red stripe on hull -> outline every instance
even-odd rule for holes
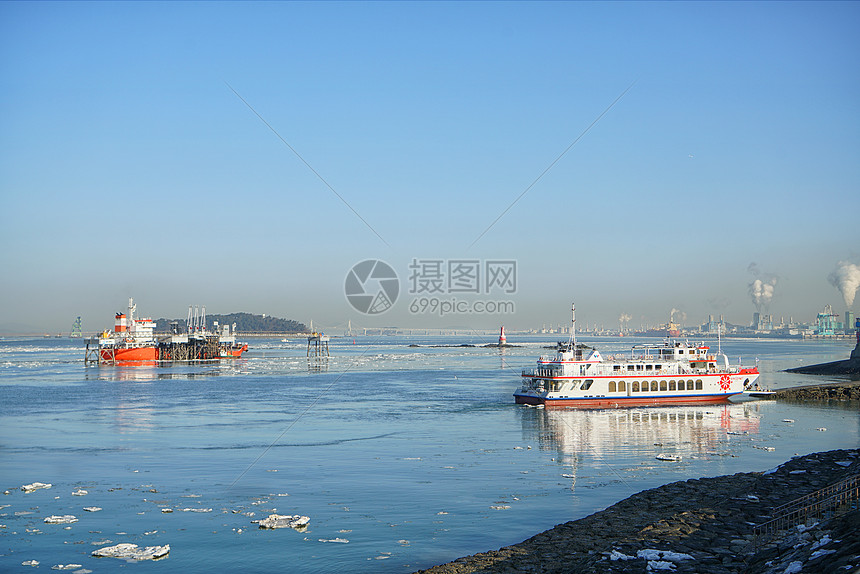
[[[590,399],[546,399],[539,397],[515,395],[516,404],[543,405],[548,408],[557,407],[594,408],[619,408],[640,406],[679,405],[685,405],[707,403],[726,403],[731,395],[715,395],[672,397],[653,397],[647,398],[629,397],[610,398],[605,397]]]

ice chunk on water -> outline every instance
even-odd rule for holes
[[[52,515],[45,518],[43,522],[50,524],[69,524],[79,521],[74,515],[61,515],[63,516],[56,515]]]
[[[88,494],[88,491],[83,489],[79,489],[72,492],[73,497],[74,496],[84,496]]]
[[[31,566],[38,567],[39,563],[39,561],[35,560],[29,560],[22,562],[23,567],[24,566]]]
[[[52,566],[51,570],[74,570],[82,568],[81,564],[60,564]]]
[[[260,528],[268,529],[285,528],[299,528],[305,526],[309,523],[310,518],[306,516],[296,515],[286,515],[270,514],[267,518],[257,521]]]
[[[52,487],[52,484],[48,483],[34,482],[34,483],[23,485],[20,489],[26,493],[32,492],[39,489],[48,489]]]
[[[98,557],[112,557],[130,560],[154,560],[166,557],[169,553],[170,549],[169,545],[144,547],[142,548],[135,544],[127,543],[121,543],[116,545],[103,548],[93,551],[92,555]]]
[[[102,508],[101,507],[93,506],[91,507],[83,507],[84,512],[85,511],[92,512],[97,512],[102,510]]]

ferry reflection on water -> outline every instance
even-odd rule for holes
[[[644,465],[661,464],[655,459],[659,455],[677,456],[681,462],[687,459],[736,456],[735,452],[742,442],[747,446],[759,432],[760,418],[754,402],[713,406],[678,406],[599,410],[522,408],[523,438],[531,444],[536,443],[541,450],[557,452],[558,462],[572,470],[564,477],[572,479],[575,486],[577,470],[587,458],[602,464],[635,464]]]

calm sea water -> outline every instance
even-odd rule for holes
[[[464,337],[334,338],[328,363],[307,363],[305,342],[252,338],[246,359],[220,364],[155,367],[83,367],[83,342],[62,339],[7,339],[0,342],[0,486],[10,492],[0,500],[0,571],[20,570],[22,561],[38,560],[44,568],[73,562],[97,573],[130,567],[138,571],[408,572],[462,556],[515,543],[562,522],[586,516],[641,490],[677,480],[772,468],[794,455],[860,445],[860,416],[857,410],[759,402],[713,406],[580,411],[533,409],[512,403],[521,368],[530,367],[553,338],[508,339],[524,346],[510,349],[431,347],[425,345],[493,342]],[[775,389],[822,380],[780,372],[787,367],[845,358],[852,346],[847,342],[729,340],[722,345],[732,361],[759,361],[762,383]],[[130,564],[115,559],[90,557],[93,549],[124,541],[146,546],[170,544],[168,559]],[[260,530],[251,521],[272,513],[309,515],[308,530]],[[638,340],[589,339],[605,352],[620,353]],[[46,516],[72,514],[80,520],[68,526],[43,523]],[[54,487],[25,494],[19,487],[39,480]],[[681,454],[681,462],[656,461],[659,453]]]

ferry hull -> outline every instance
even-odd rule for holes
[[[532,395],[514,394],[516,404],[541,405],[550,408],[557,407],[592,408],[620,408],[646,406],[675,405],[689,405],[711,403],[728,403],[730,397],[740,393],[731,394],[701,395],[668,397],[664,396],[654,397],[628,397],[572,398],[549,398]]]

